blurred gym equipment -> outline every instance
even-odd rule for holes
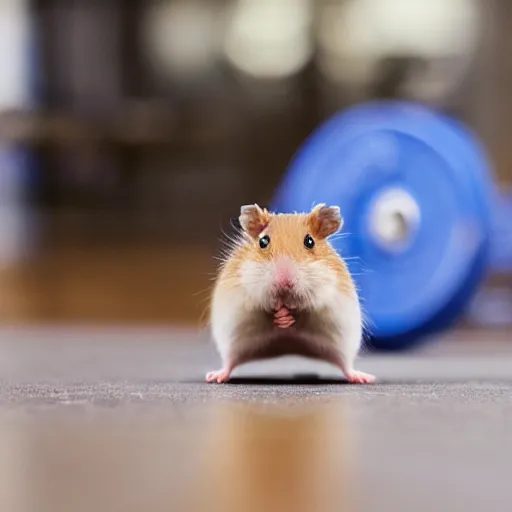
[[[404,349],[452,325],[466,309],[490,265],[492,255],[501,252],[501,238],[492,238],[499,231],[495,219],[501,219],[501,232],[505,218],[493,179],[493,173],[477,138],[455,119],[417,104],[391,101],[362,104],[335,116],[318,129],[298,152],[277,194],[275,206],[278,211],[308,211],[313,203],[324,202],[339,205],[346,220],[342,235],[332,241],[336,249],[346,259],[359,287],[363,306],[369,320],[370,346],[383,350]]]
[[[30,21],[28,1],[8,0],[2,3],[0,14],[0,60],[2,64],[2,79],[0,85],[0,111],[18,108],[29,108],[33,106],[34,94],[33,86],[36,41]],[[31,220],[27,206],[28,191],[34,169],[30,152],[22,144],[12,148],[5,144],[0,147],[0,265],[8,264],[23,258],[34,241],[31,229]]]
[[[335,1],[327,3],[320,13],[316,39],[319,47],[317,61],[320,69],[327,79],[342,85],[355,97],[369,96],[382,87],[394,89],[394,94],[413,100],[435,103],[443,103],[455,92],[466,75],[480,41],[481,29],[478,3],[472,0],[413,2],[406,0],[357,0]],[[399,84],[394,83],[398,74]],[[391,75],[393,83],[387,83]]]
[[[215,69],[216,60],[221,52],[221,44],[223,31],[222,19],[219,15],[219,6],[211,2],[182,0],[174,2],[154,2],[149,4],[145,17],[142,31],[146,49],[146,54],[156,74],[168,80],[187,83],[202,79],[207,80]]]
[[[285,2],[279,2],[275,0],[238,0],[235,4],[228,23],[225,44],[225,51],[228,61],[238,70],[254,78],[263,79],[282,79],[294,75],[303,69],[310,59],[313,53],[313,46],[310,35],[311,18],[311,6],[309,0],[289,0]]]

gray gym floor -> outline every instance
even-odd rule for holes
[[[412,353],[361,358],[360,369],[377,374],[379,384],[366,387],[346,385],[332,367],[300,359],[284,359],[249,365],[237,371],[232,384],[210,385],[203,382],[205,371],[218,368],[218,358],[205,333],[165,329],[33,329],[0,329],[0,510],[5,512],[154,511],[220,510],[225,511],[349,510],[432,511],[512,510],[512,338],[505,334],[453,334]]]

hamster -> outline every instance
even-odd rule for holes
[[[239,221],[242,229],[229,254],[222,264],[213,290],[210,312],[211,333],[222,361],[222,369],[207,373],[207,382],[223,383],[228,381],[233,370],[244,363],[287,355],[298,355],[328,362],[338,367],[350,383],[365,384],[375,383],[375,376],[355,370],[354,363],[362,343],[362,315],[357,291],[346,265],[327,240],[340,230],[343,224],[339,207],[319,204],[308,213],[275,214],[256,205],[241,206]]]

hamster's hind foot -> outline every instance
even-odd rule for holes
[[[353,370],[345,373],[345,375],[350,384],[371,384],[375,383],[376,379],[374,375],[369,374],[359,371]]]
[[[231,369],[227,368],[226,369],[222,369],[217,371],[214,371],[207,373],[206,377],[206,381],[210,383],[225,383],[229,380],[231,372]]]

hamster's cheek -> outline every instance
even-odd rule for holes
[[[335,271],[321,262],[316,262],[305,266],[301,270],[302,278],[301,280],[304,292],[309,298],[310,302],[314,308],[319,308],[330,305],[334,297],[339,293],[339,289],[337,285],[337,276]]]
[[[240,271],[241,283],[248,296],[249,300],[254,301],[255,305],[263,307],[268,303],[272,285],[272,267],[270,263],[264,262],[259,262],[248,260],[241,265]]]

